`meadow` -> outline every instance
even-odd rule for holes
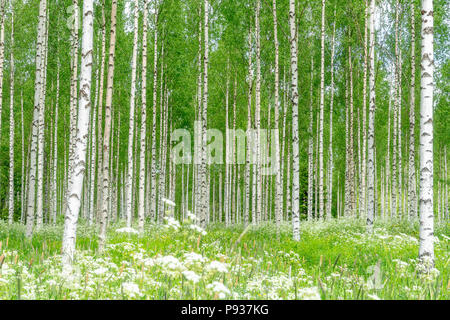
[[[237,226],[226,228],[221,224],[212,225],[206,230],[201,229],[191,220],[180,222],[168,217],[163,225],[147,224],[144,234],[138,234],[134,228],[125,228],[125,221],[110,225],[106,249],[101,255],[97,251],[97,229],[81,221],[78,231],[76,260],[72,268],[62,268],[60,255],[63,221],[53,226],[45,226],[34,234],[32,242],[26,239],[23,225],[17,224],[10,226],[5,222],[0,222],[0,299],[182,299],[302,299],[361,299],[449,299],[450,232],[448,224],[437,224],[435,231],[435,267],[428,273],[422,272],[418,259],[418,224],[402,220],[376,221],[373,234],[367,234],[365,224],[358,219],[348,218],[323,222],[301,222],[301,242],[293,241],[290,224],[283,224],[278,239],[275,227],[272,223],[256,226]]]

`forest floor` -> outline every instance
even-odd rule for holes
[[[448,224],[436,224],[435,235],[436,264],[430,273],[422,273],[418,263],[418,224],[404,221],[377,221],[372,235],[367,235],[363,221],[348,218],[324,222],[301,222],[301,242],[292,241],[290,224],[282,225],[279,241],[272,223],[245,229],[241,226],[226,228],[222,225],[212,225],[205,231],[188,221],[182,223],[169,219],[161,226],[148,224],[143,235],[136,234],[134,229],[124,228],[123,221],[109,226],[108,243],[105,252],[101,255],[96,252],[97,230],[81,222],[78,232],[76,261],[71,269],[61,269],[60,258],[62,224],[45,227],[34,235],[32,242],[25,239],[23,226],[18,224],[12,226],[0,221],[0,299],[449,299],[450,228]]]

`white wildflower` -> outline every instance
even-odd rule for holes
[[[193,281],[191,282],[196,283],[200,280],[200,276],[195,273],[195,272],[188,270],[184,271],[182,273],[186,278],[189,281]]]
[[[231,293],[229,289],[222,283],[217,281],[215,281],[212,283],[207,285],[207,289],[208,289],[217,294],[219,294],[218,295],[220,299],[224,299],[225,297]]]
[[[138,234],[140,233],[136,230],[132,228],[128,227],[123,227],[125,228],[116,229],[116,232],[119,233]]]
[[[226,273],[228,272],[228,268],[227,264],[219,262],[220,261],[213,261],[206,266],[206,270],[211,271],[215,271],[219,272]]]

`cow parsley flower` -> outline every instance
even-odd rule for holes
[[[230,290],[222,283],[217,281],[215,281],[212,283],[207,285],[207,289],[211,290],[213,292],[218,295],[220,299],[224,299],[226,296],[227,295],[231,294]]]
[[[184,271],[182,273],[188,281],[192,281],[194,283],[198,283],[199,279],[200,281],[200,276],[195,273],[195,272],[188,270]]]
[[[218,272],[227,273],[228,271],[228,269],[227,264],[219,262],[220,261],[213,261],[206,266],[206,270],[210,271],[214,271]]]
[[[116,232],[119,233],[138,234],[140,233],[136,230],[132,228],[128,227],[123,227],[125,228],[116,229]]]

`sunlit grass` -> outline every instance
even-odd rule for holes
[[[31,242],[24,237],[24,227],[18,224],[10,226],[0,221],[0,299],[320,299],[449,299],[450,232],[447,224],[438,224],[435,231],[436,239],[435,248],[436,262],[435,269],[429,274],[420,273],[417,266],[418,244],[418,224],[405,221],[377,221],[373,235],[368,235],[363,222],[353,219],[344,219],[325,222],[303,222],[301,226],[301,242],[292,241],[291,225],[282,224],[279,240],[277,239],[275,226],[271,223],[245,229],[242,225],[226,228],[220,224],[212,225],[204,232],[194,229],[188,220],[179,227],[166,222],[163,227],[148,223],[143,235],[115,232],[124,226],[123,221],[109,226],[107,250],[102,255],[97,252],[97,229],[81,221],[78,231],[77,245],[78,255],[72,270],[61,270],[59,256],[61,248],[62,225],[46,226],[35,234]]]

